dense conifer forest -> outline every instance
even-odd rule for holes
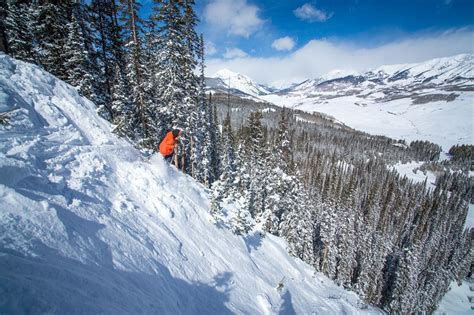
[[[415,141],[411,143],[363,133],[334,122],[324,115],[304,113],[296,110],[280,109],[269,104],[219,95],[211,97],[224,124],[222,142],[224,152],[233,152],[222,159],[224,173],[220,180],[223,186],[215,186],[215,200],[241,203],[242,209],[234,230],[241,233],[249,230],[252,224],[261,224],[267,232],[285,237],[289,243],[291,253],[312,265],[341,285],[358,293],[367,301],[388,311],[399,313],[433,312],[452,281],[464,279],[472,270],[474,230],[463,230],[472,191],[469,174],[473,146],[454,146],[449,153],[455,155],[452,160],[438,162],[442,147],[426,141]],[[425,160],[421,169],[436,172],[436,189],[427,189],[426,183],[415,183],[390,168],[393,163]]]
[[[36,64],[74,86],[97,105],[97,113],[112,123],[117,134],[126,138],[146,153],[153,152],[169,128],[180,128],[185,132],[178,151],[178,167],[208,187],[212,193],[211,210],[217,221],[228,205],[235,205],[237,210],[228,225],[235,233],[244,235],[255,227],[260,227],[262,231],[283,237],[288,241],[290,253],[306,262],[342,286],[358,293],[363,299],[390,312],[403,313],[433,312],[452,280],[461,280],[472,270],[474,231],[463,228],[473,187],[467,175],[472,168],[473,146],[456,146],[450,149],[452,160],[439,162],[441,146],[425,141],[406,142],[356,131],[321,114],[311,114],[222,94],[208,95],[205,90],[204,63],[204,38],[194,31],[198,21],[194,9],[194,0],[154,0],[152,15],[145,19],[140,13],[140,2],[133,0],[52,1],[44,0],[2,1],[2,48],[15,58]],[[390,168],[395,162],[424,161],[423,169],[437,172],[436,188],[428,189],[426,183],[415,183]]]

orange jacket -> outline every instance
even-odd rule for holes
[[[172,131],[168,132],[160,144],[159,149],[160,153],[164,156],[166,156],[170,155],[174,152],[174,148],[177,142],[177,141],[174,137]]]

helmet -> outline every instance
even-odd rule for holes
[[[175,138],[181,135],[182,134],[182,130],[177,128],[178,129],[173,129],[172,132],[174,138],[175,136]]]

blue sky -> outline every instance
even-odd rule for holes
[[[402,0],[398,1],[366,0],[329,0],[307,1],[263,0],[214,0],[202,1],[198,0],[196,8],[201,20],[198,30],[204,34],[206,39],[212,43],[217,50],[216,56],[223,56],[227,48],[238,48],[252,56],[259,57],[266,57],[285,53],[272,48],[273,40],[288,36],[296,43],[294,49],[304,46],[310,40],[323,38],[335,41],[349,41],[361,47],[371,47],[379,45],[418,33],[423,33],[463,27],[474,24],[474,0],[469,0]],[[209,8],[220,3],[223,11],[226,5],[238,15],[243,15],[241,24],[248,20],[248,34],[241,33],[232,31],[232,24],[213,20],[207,15],[219,13],[219,8],[210,11]],[[251,19],[252,11],[244,11],[244,7],[256,7],[254,15],[262,23],[258,24]],[[307,8],[308,18],[304,19],[302,15],[298,16],[295,11],[303,7]],[[319,20],[317,14],[314,19],[310,19],[311,12],[321,12],[327,16]]]
[[[200,19],[198,31],[203,34],[206,42],[207,75],[211,75],[219,69],[224,68],[248,75],[259,82],[269,84],[285,84],[319,76],[336,69],[350,72],[367,70],[384,64],[409,63],[464,53],[474,53],[474,0],[287,0],[196,0],[196,10]]]

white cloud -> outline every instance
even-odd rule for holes
[[[275,49],[279,51],[290,51],[294,48],[295,44],[295,41],[290,37],[286,36],[275,40],[274,42],[273,40],[272,47]]]
[[[315,78],[336,69],[347,71],[363,71],[372,69],[382,65],[419,62],[434,58],[449,56],[464,53],[474,53],[474,46],[472,40],[474,33],[474,28],[465,28],[439,33],[432,33],[393,42],[376,47],[364,48],[348,42],[340,42],[328,40],[311,40],[303,47],[283,57],[275,57],[261,58],[236,56],[239,58],[221,59],[208,59],[207,64],[208,73],[212,74],[223,68],[244,74],[261,83],[270,84],[275,81],[300,82],[309,78]]]
[[[211,56],[216,54],[218,51],[215,45],[212,41],[207,41],[205,44],[205,53],[207,56]]]
[[[309,3],[307,3],[302,6],[298,8],[293,11],[296,16],[301,19],[304,20],[311,22],[323,22],[331,18],[333,13],[329,14],[316,8],[312,5]]]
[[[239,58],[243,58],[248,56],[248,54],[242,50],[237,48],[234,48],[230,49],[226,49],[226,51],[224,55],[224,58],[229,59]]]
[[[213,27],[218,29],[227,31],[228,34],[242,36],[247,38],[254,32],[260,28],[264,21],[258,16],[259,9],[256,5],[248,4],[246,0],[213,0],[208,3],[204,10],[204,20]]]

